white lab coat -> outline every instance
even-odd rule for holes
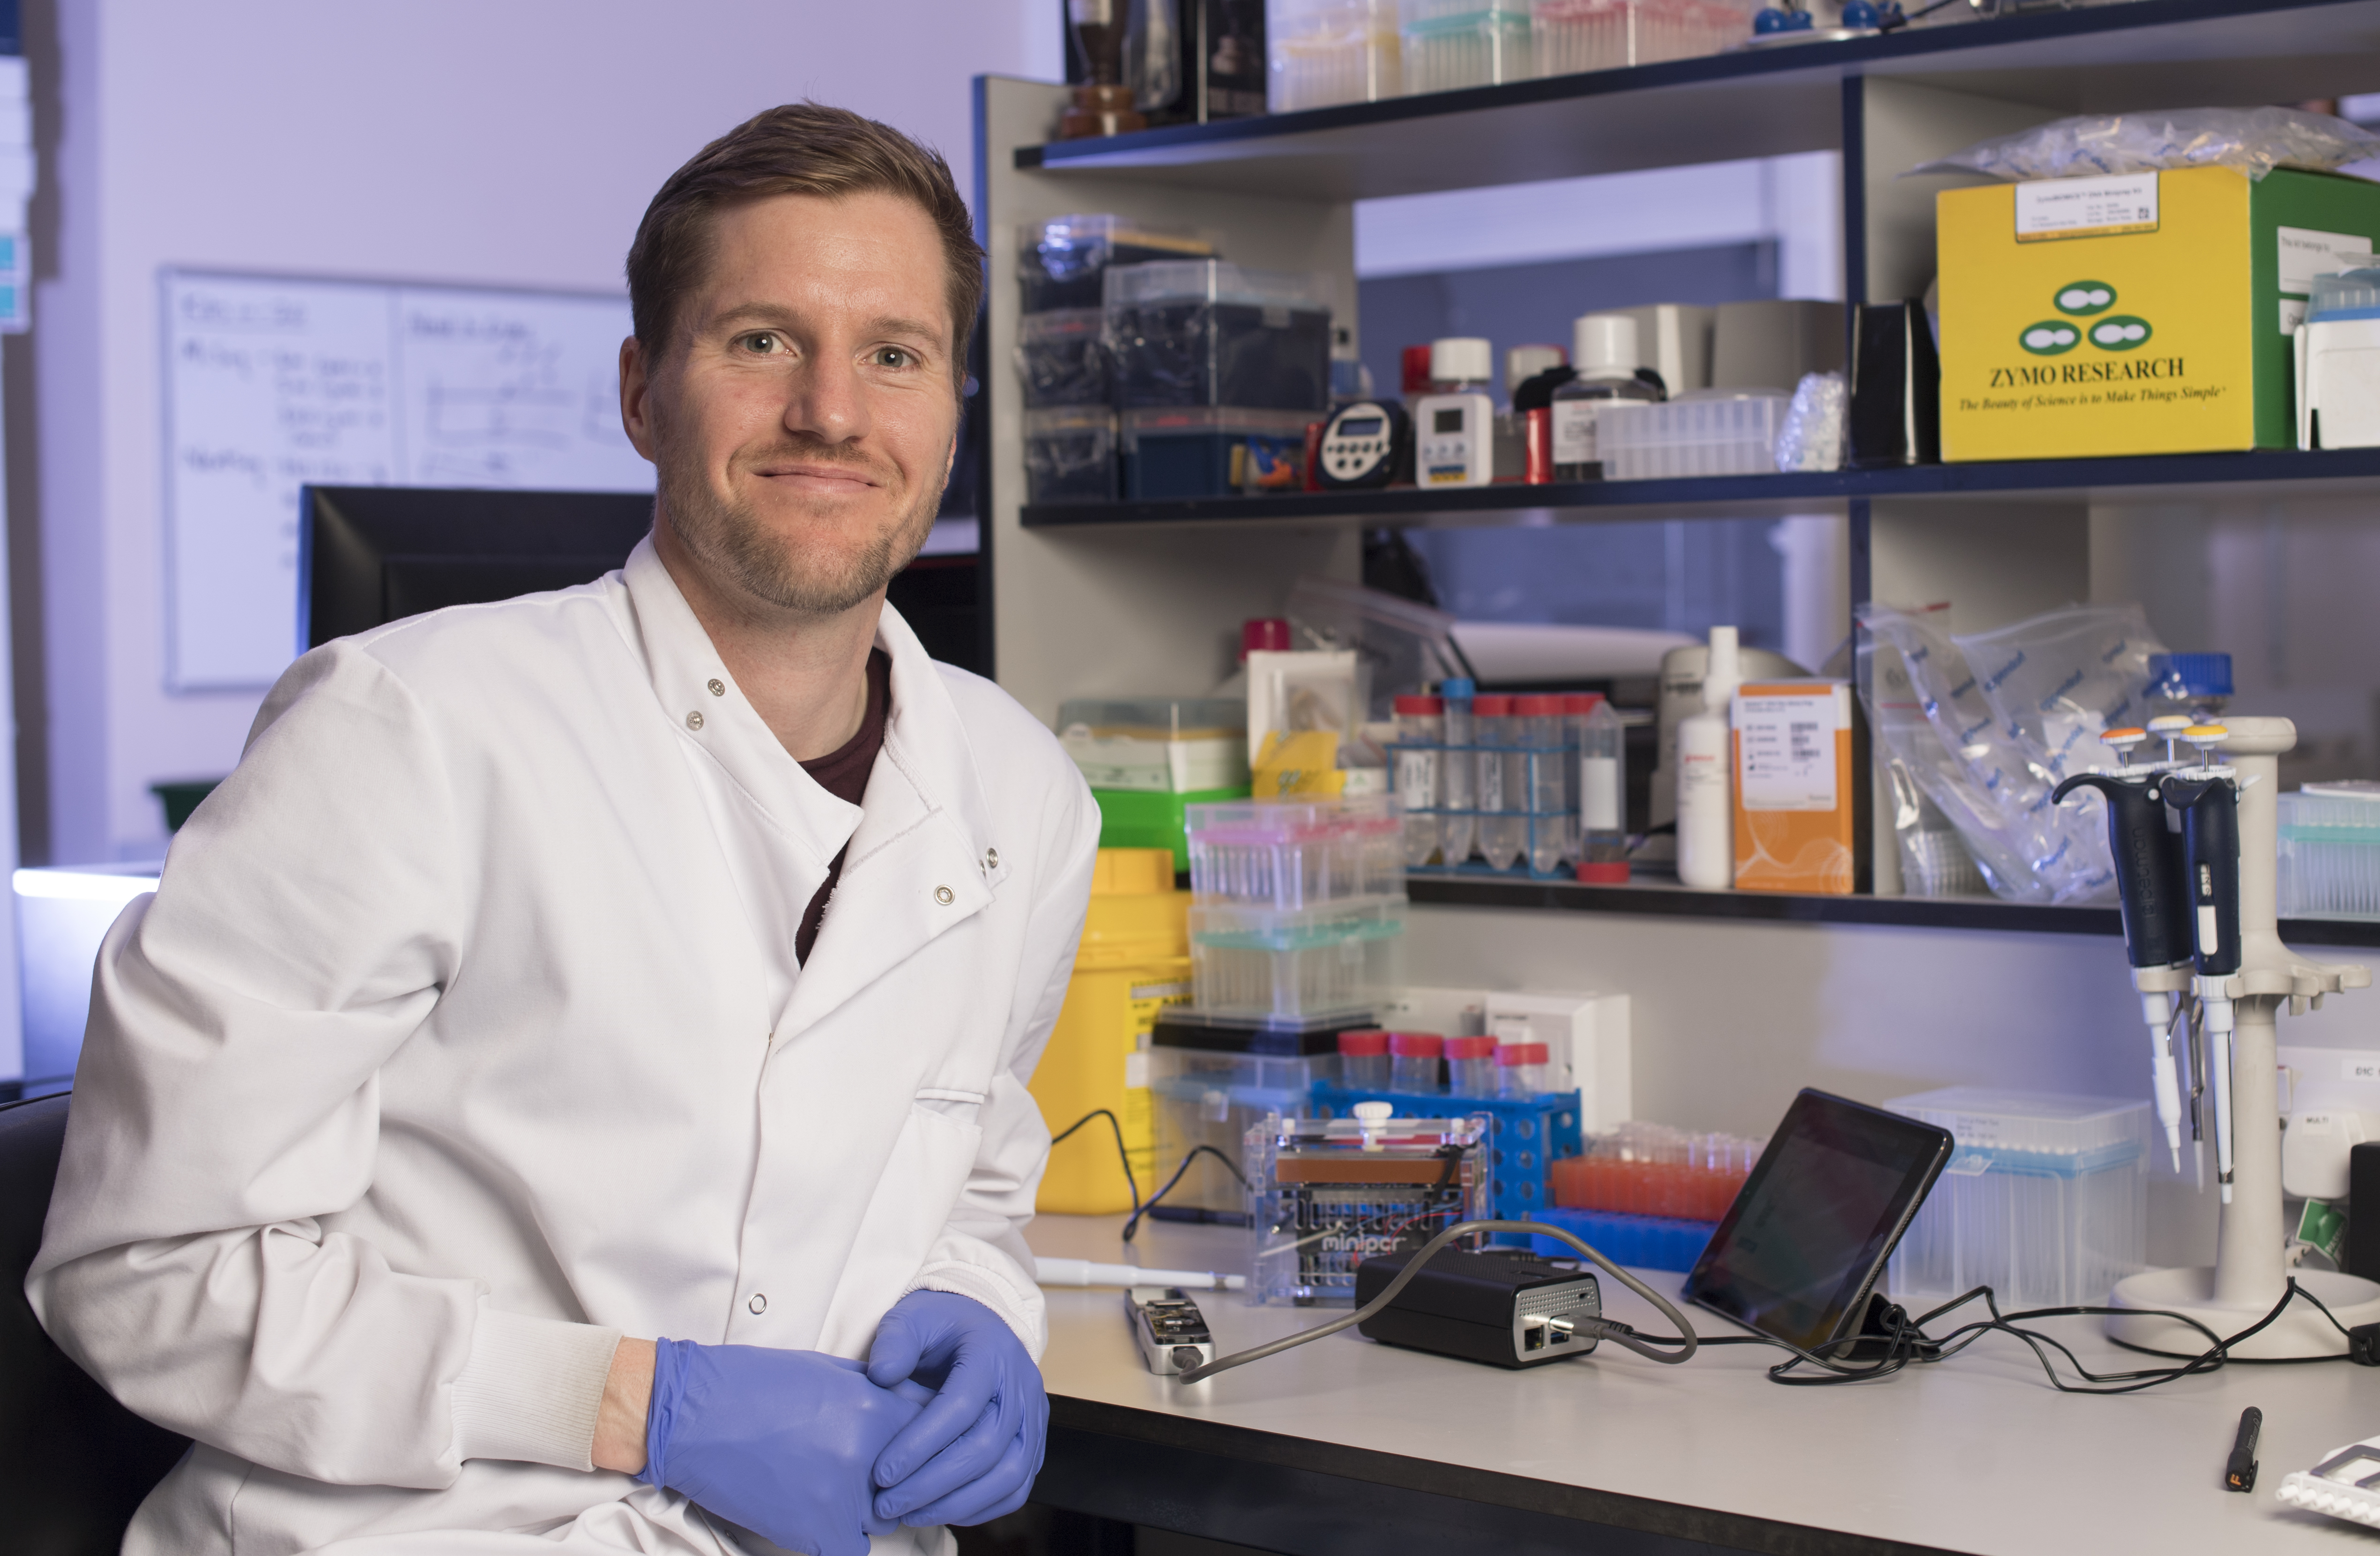
[[[1049,732],[990,682],[932,662],[890,608],[877,639],[892,657],[892,717],[861,808],[829,797],[769,738],[646,542],[625,571],[581,588],[407,621],[302,657],[268,697],[239,767],[176,838],[157,895],[129,907],[102,949],[62,1167],[28,1296],[52,1335],[128,1406],[198,1442],[135,1519],[128,1553],[637,1550],[715,1553],[767,1548],[675,1497],[586,1466],[603,1371],[620,1333],[865,1354],[879,1318],[906,1290],[932,1286],[984,1301],[1039,1353],[1044,1312],[1023,1237],[1049,1140],[1026,1084],[1061,1004],[1083,919],[1099,822],[1088,791]],[[790,928],[846,838],[850,852],[808,967],[792,968]],[[877,1556],[944,1548],[946,1534],[924,1530],[877,1540]]]

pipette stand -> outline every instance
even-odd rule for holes
[[[2241,971],[2228,981],[2236,1019],[2232,1067],[2233,1195],[2221,1211],[2216,1265],[2146,1271],[2118,1282],[2109,1304],[2115,1308],[2180,1311],[2226,1338],[2254,1323],[2279,1303],[2287,1288],[2277,1080],[2277,1016],[2284,1003],[2297,1015],[2319,1007],[2325,995],[2370,986],[2371,973],[2362,965],[2319,963],[2297,955],[2279,941],[2277,918],[2277,755],[2295,746],[2295,728],[2288,718],[2227,717],[2223,759],[2239,771]],[[2293,1301],[2274,1323],[2229,1350],[2243,1360],[2343,1354],[2347,1337],[2310,1304]],[[2298,1270],[2294,1278],[2348,1327],[2380,1321],[2380,1284],[2339,1273]],[[2108,1333],[2120,1344],[2176,1356],[2196,1356],[2209,1347],[2204,1336],[2174,1320],[2143,1312],[2108,1318]]]

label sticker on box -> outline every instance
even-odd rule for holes
[[[2015,237],[2021,243],[2155,232],[2159,223],[2159,175],[2153,172],[2134,175],[2033,181],[2017,184],[2014,192]]]
[[[1741,697],[1735,728],[1740,741],[1740,780],[1743,807],[1748,811],[1831,812],[1837,807],[1837,754],[1838,702],[1834,692],[1828,688],[1807,695]]]
[[[2279,332],[2285,335],[2293,335],[2296,329],[2303,321],[2309,304],[2306,298],[2285,297],[2278,298]]]
[[[2305,297],[2311,291],[2313,279],[2320,274],[2339,272],[2372,261],[2374,242],[2367,236],[2281,226],[2277,228],[2278,292]]]

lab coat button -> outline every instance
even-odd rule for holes
[[[703,716],[698,710],[687,713],[686,722],[689,730],[698,730],[703,727],[704,721]]]
[[[765,1313],[768,1304],[768,1300],[764,1294],[755,1293],[747,1302],[748,1311],[757,1316]]]
[[[952,904],[954,899],[954,894],[951,888],[946,886],[940,886],[935,888],[934,896],[938,903],[944,906]]]
[[[997,869],[999,865],[999,858],[996,849],[987,849],[985,858],[986,868]]]
[[[713,678],[707,682],[708,688],[714,696],[723,696],[725,690],[722,681]]]

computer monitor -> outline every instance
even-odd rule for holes
[[[621,566],[651,524],[652,494],[361,487],[307,486],[299,496],[300,651],[408,616],[456,605],[492,601],[586,583]],[[892,580],[887,595],[934,658],[989,674],[980,624],[978,558],[965,554],[922,557]]]

